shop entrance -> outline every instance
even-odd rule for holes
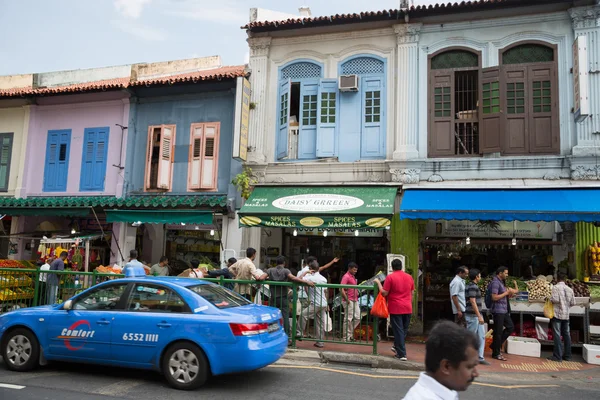
[[[330,283],[338,283],[347,269],[347,265],[351,262],[357,263],[359,267],[357,278],[359,282],[370,279],[379,272],[386,270],[385,264],[386,256],[390,249],[389,230],[371,230],[359,231],[357,237],[354,230],[330,230],[326,236],[317,230],[305,230],[301,232],[297,232],[295,237],[292,229],[286,229],[283,253],[287,257],[289,266],[292,272],[300,270],[305,264],[308,256],[315,256],[321,266],[337,257],[341,260],[327,271],[327,277]]]

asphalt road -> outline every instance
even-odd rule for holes
[[[401,399],[416,379],[416,374],[399,371],[386,371],[363,368],[351,368],[333,365],[310,365],[286,360],[273,366],[252,373],[217,377],[213,378],[205,387],[193,392],[184,392],[170,389],[160,375],[150,372],[71,364],[54,364],[30,373],[14,373],[6,370],[0,360],[0,400],[128,400],[132,399],[157,400],[171,399],[175,400],[198,399],[227,399],[296,400]],[[518,398],[531,400],[600,399],[600,372],[595,375],[583,374],[566,380],[564,376],[547,376],[543,379],[518,379],[507,382],[501,377],[487,377],[459,396],[463,400],[490,398]]]

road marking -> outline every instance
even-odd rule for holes
[[[10,384],[0,383],[0,388],[14,389],[17,390],[24,389],[25,387],[26,386],[16,385]]]
[[[349,375],[367,377],[377,379],[409,379],[416,380],[419,376],[414,376],[400,375],[396,376],[384,375],[377,375],[341,370],[330,368],[311,366],[278,365],[270,365],[269,368],[298,369],[310,369],[331,372]],[[558,385],[498,385],[487,383],[477,382],[473,382],[473,385],[505,389],[514,389],[537,388],[552,388],[561,387]]]
[[[141,385],[146,382],[139,380],[123,380],[107,386],[105,386],[90,393],[110,396],[114,396],[122,394],[133,388]]]

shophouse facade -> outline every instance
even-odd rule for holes
[[[326,17],[313,17],[304,8],[300,15],[269,22],[260,9],[247,26],[253,103],[250,128],[248,161],[262,195],[270,184],[282,191],[307,187],[326,195],[330,187],[394,187],[399,190],[385,252],[404,254],[416,279],[419,263],[441,264],[427,255],[435,250],[449,254],[454,247],[464,247],[465,238],[485,250],[490,266],[502,263],[520,265],[527,262],[513,254],[489,257],[489,249],[512,250],[512,239],[527,252],[526,258],[544,258],[543,266],[560,263],[574,275],[583,275],[575,247],[576,225],[595,221],[593,209],[574,217],[572,210],[563,209],[561,189],[592,188],[598,186],[597,166],[600,101],[599,61],[600,6],[594,1],[551,1],[544,4],[528,0],[496,2],[480,1]],[[292,219],[280,219],[283,230],[272,229],[274,211],[260,213],[254,194],[242,209],[240,215],[262,220],[245,219],[247,244],[266,249],[275,247],[284,252],[305,252],[307,246],[294,246]],[[487,212],[467,215],[472,202],[501,197],[494,191],[509,192],[498,216]],[[547,208],[523,216],[514,209],[516,202],[528,197],[556,199]],[[488,197],[470,198],[466,191],[451,205],[441,203],[449,198],[444,190],[460,190],[485,191]],[[322,238],[326,223],[310,233],[321,237],[321,247],[332,248],[331,235]],[[297,208],[279,213],[312,216],[316,211]],[[330,216],[338,211],[320,211],[323,222]],[[570,215],[563,218],[550,215],[560,211]]]

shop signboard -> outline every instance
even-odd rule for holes
[[[517,221],[514,225],[512,221],[478,221],[458,220],[446,221],[440,220],[434,221],[430,220],[427,224],[426,231],[426,235],[430,237],[465,237],[469,236],[472,238],[504,238],[509,239],[514,236],[520,239],[552,239],[555,232],[555,222],[521,222]]]
[[[335,228],[331,229],[327,229],[328,233],[328,236],[333,237],[383,237],[383,230],[379,229],[366,229],[360,230],[358,235],[355,234],[356,231],[352,229],[346,229]],[[309,228],[301,227],[296,229],[297,235],[300,236],[322,236],[326,229],[322,228]],[[294,231],[290,229],[288,232],[291,233]]]
[[[293,228],[304,227],[308,228],[361,230],[366,229],[382,229],[391,225],[391,219],[394,213],[394,204],[397,188],[391,187],[257,187],[240,211],[240,226],[245,227],[261,226],[270,227]]]

